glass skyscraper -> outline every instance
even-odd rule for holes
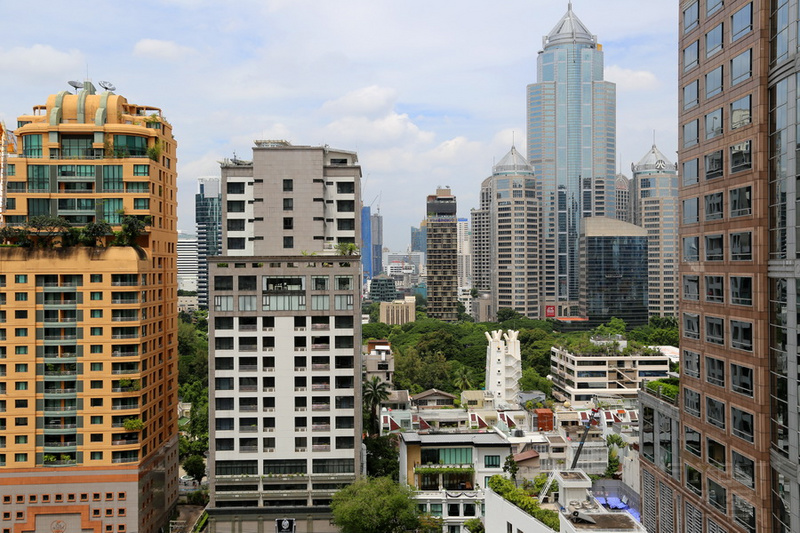
[[[197,235],[198,257],[198,275],[197,282],[198,304],[201,309],[208,309],[208,270],[207,257],[219,255],[222,249],[221,244],[221,222],[222,218],[221,209],[220,181],[218,177],[203,177],[198,179],[198,191],[195,196],[195,218]]]
[[[616,91],[614,83],[603,81],[603,56],[602,47],[574,13],[570,2],[567,12],[543,41],[543,49],[537,60],[537,82],[527,87],[527,111],[528,157],[536,172],[538,195],[542,203],[540,246],[540,307],[547,316],[579,316],[579,238],[581,218],[596,216],[615,217]]]

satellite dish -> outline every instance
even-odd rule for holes
[[[98,84],[103,88],[109,91],[115,91],[116,87],[111,83],[107,81],[99,81]]]
[[[83,83],[76,81],[72,80],[74,81],[68,81],[68,84],[73,87],[76,91],[83,88]]]

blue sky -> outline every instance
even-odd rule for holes
[[[396,251],[408,247],[409,229],[423,218],[425,197],[439,185],[449,185],[457,196],[461,217],[477,204],[480,182],[490,174],[493,162],[506,154],[514,137],[521,151],[525,145],[525,87],[536,80],[536,58],[543,39],[566,11],[567,1],[539,0],[486,2],[475,0],[340,1],[300,0],[171,0],[126,2],[74,0],[68,3],[43,1],[35,12],[23,2],[3,6],[0,48],[0,118],[13,127],[17,116],[46,101],[46,96],[66,88],[70,79],[110,80],[130,101],[162,108],[178,139],[179,228],[193,233],[193,200],[198,176],[218,175],[218,161],[235,153],[248,159],[253,139],[278,138],[297,144],[329,146],[358,151],[363,171],[364,201],[384,216],[385,244]],[[654,135],[661,151],[674,159],[677,145],[677,2],[620,0],[574,0],[573,10],[604,47],[606,79],[617,83],[618,156],[624,173],[649,150]]]

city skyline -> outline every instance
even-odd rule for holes
[[[218,160],[248,152],[255,138],[269,138],[358,149],[364,169],[364,201],[368,206],[379,194],[388,248],[406,249],[409,228],[423,218],[421,201],[431,185],[450,186],[461,201],[461,217],[478,205],[478,191],[487,169],[506,153],[512,139],[521,151],[525,145],[525,85],[534,80],[541,39],[567,10],[567,2],[533,4],[513,1],[500,10],[480,3],[462,4],[460,11],[415,2],[388,6],[353,2],[349,10],[317,5],[311,12],[305,2],[239,3],[236,11],[219,12],[218,3],[174,1],[163,5],[145,1],[137,7],[137,21],[159,20],[158,31],[117,29],[123,6],[110,5],[85,17],[89,3],[77,2],[69,13],[46,12],[37,22],[49,31],[21,34],[10,23],[22,17],[21,7],[11,6],[0,27],[9,38],[0,50],[0,64],[13,83],[0,88],[0,118],[13,128],[17,113],[39,103],[32,97],[73,79],[111,80],[121,93],[141,101],[159,101],[170,112],[168,118],[182,133],[179,160],[179,230],[192,233],[194,228],[193,202],[197,177],[216,174]],[[613,2],[616,8],[581,0],[572,7],[605,47],[607,79],[616,83],[620,103],[618,111],[618,166],[625,170],[649,147],[652,136],[666,154],[674,154],[677,143],[676,73],[677,11],[670,3],[656,4],[643,13],[633,1]],[[637,9],[637,19],[618,17],[617,12]],[[414,40],[401,38],[411,26]]]

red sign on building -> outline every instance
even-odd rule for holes
[[[553,306],[549,305],[547,306],[546,307],[546,318],[552,318],[556,317],[556,306]]]

